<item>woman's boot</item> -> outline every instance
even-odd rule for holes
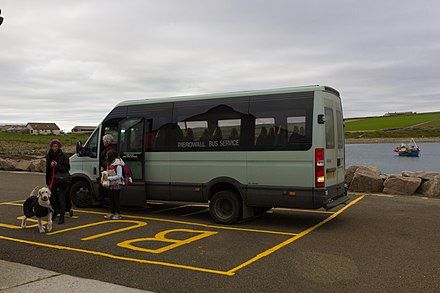
[[[59,218],[58,224],[63,224],[64,222],[65,213],[63,212],[61,212]]]

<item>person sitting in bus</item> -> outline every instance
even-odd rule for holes
[[[263,126],[260,131],[260,133],[257,138],[255,145],[258,146],[264,146],[267,140],[268,136],[266,127]]]
[[[200,137],[200,141],[209,141],[210,139],[210,137],[208,129],[206,129],[208,128],[204,129],[202,136]]]
[[[184,139],[185,142],[190,142],[194,141],[194,137],[193,130],[191,128],[187,128],[189,129],[186,129]]]
[[[221,128],[217,127],[216,127],[213,132],[211,139],[214,140],[222,140],[223,136],[222,138],[222,133]]]
[[[239,138],[239,135],[237,129],[235,127],[233,128],[232,128],[230,136],[229,134],[229,139],[231,140],[235,140]]]
[[[285,129],[280,126],[278,128],[275,140],[275,146],[279,146],[281,147],[286,145],[287,139],[287,133]]]
[[[293,131],[289,138],[289,144],[294,144],[294,143],[299,141],[300,139],[299,129],[298,126],[294,126]]]
[[[274,145],[275,137],[275,131],[273,127],[272,126],[269,130],[266,142],[265,143],[266,146],[272,146]]]

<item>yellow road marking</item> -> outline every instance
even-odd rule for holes
[[[65,250],[78,252],[100,256],[118,260],[129,261],[140,263],[158,265],[164,266],[191,270],[196,271],[216,274],[230,276],[232,276],[236,273],[233,273],[217,270],[203,268],[184,265],[163,262],[132,258],[128,257],[119,256],[101,252],[70,247],[58,245],[37,242],[33,241],[18,239],[0,235],[0,239],[2,239],[16,242],[34,245],[61,250]]]
[[[217,234],[218,232],[187,229],[171,229],[173,230],[168,230],[157,233],[155,237],[131,239],[119,243],[116,245],[124,248],[138,251],[158,254],[192,242]],[[148,241],[155,241],[157,242],[172,243],[168,245],[157,249],[149,249],[136,246],[131,243],[138,242],[145,242]],[[174,232],[197,233],[198,235],[181,240],[168,238],[165,236],[169,233],[173,233]]]
[[[52,248],[63,250],[67,250],[79,252],[106,257],[121,260],[172,267],[204,272],[229,276],[233,276],[237,271],[245,267],[295,241],[306,235],[330,221],[347,209],[365,197],[364,195],[358,198],[357,198],[324,220],[304,231],[298,234],[259,230],[227,227],[186,222],[137,216],[124,216],[130,218],[151,219],[151,220],[167,222],[200,226],[212,228],[241,231],[245,231],[274,234],[289,235],[296,235],[283,242],[259,254],[247,261],[228,271],[223,271],[190,266],[163,262],[139,259],[114,255],[107,253],[76,248],[50,244],[37,242],[9,237],[0,235],[0,239]],[[92,236],[90,237],[98,238],[96,236],[100,237],[113,233],[117,233],[120,229]],[[77,210],[77,212],[81,212],[93,214],[105,214],[105,213]],[[61,231],[73,230],[76,228],[68,228]],[[132,240],[130,243],[125,243],[127,245],[131,245],[131,242],[137,242]],[[52,234],[60,233],[60,231],[50,233]],[[142,240],[139,239],[134,239],[138,242]],[[161,237],[166,238],[164,233]],[[107,221],[111,223],[115,221]],[[92,223],[91,225],[100,223]],[[125,242],[121,242],[122,246]],[[129,227],[128,228],[133,229],[133,227]]]
[[[142,227],[147,225],[147,223],[145,222],[129,220],[112,220],[110,221],[102,221],[83,225],[56,231],[55,232],[47,233],[47,235],[52,235],[66,232],[74,230],[81,229],[89,227],[98,225],[109,224],[117,222],[124,223],[134,223],[135,225],[110,231],[104,233],[98,234],[84,238],[80,239],[83,240],[90,240],[98,238],[117,233],[137,228]]]
[[[154,221],[171,223],[189,225],[202,227],[206,228],[210,228],[226,230],[239,231],[251,232],[260,233],[280,235],[287,235],[294,236],[298,233],[263,230],[244,228],[231,227],[227,226],[221,226],[191,222],[175,220],[166,219],[141,216],[135,216],[122,214],[123,218],[128,218],[148,220]],[[104,215],[107,213],[102,212],[83,210],[78,210],[75,212],[90,214]]]
[[[303,209],[285,208],[275,208],[272,210],[289,211],[298,212],[311,213],[328,214],[334,214],[335,212],[319,210],[311,210]]]
[[[251,264],[264,257],[269,255],[287,245],[299,239],[328,222],[336,217],[344,211],[365,197],[365,195],[357,198],[324,220],[315,225],[310,228],[283,242],[259,254],[253,258],[238,266],[228,271],[230,273],[234,273],[239,270]]]

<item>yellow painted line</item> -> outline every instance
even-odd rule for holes
[[[270,234],[281,235],[287,235],[292,236],[297,235],[297,233],[287,232],[274,231],[266,230],[261,230],[245,228],[241,228],[225,226],[221,226],[205,224],[190,222],[174,220],[158,218],[139,216],[134,216],[122,214],[121,216],[125,218],[141,219],[154,221],[172,223],[176,224],[180,224],[196,226],[207,228],[221,229],[224,230],[239,231]],[[101,212],[92,211],[84,210],[76,210],[76,212],[83,213],[100,215],[104,215],[107,213]]]
[[[21,226],[6,224],[0,223],[0,227],[3,227],[11,229],[22,229]],[[37,225],[32,225],[30,226],[25,227],[28,228],[36,226]]]
[[[0,239],[33,245],[61,250],[73,251],[78,252],[99,256],[120,260],[148,264],[165,266],[196,271],[221,275],[232,276],[236,273],[233,272],[228,272],[217,270],[196,267],[184,265],[163,262],[132,258],[128,257],[119,256],[101,252],[70,247],[64,246],[38,242],[26,240],[13,238],[0,235]]]
[[[334,214],[335,212],[328,211],[322,210],[312,210],[302,209],[284,208],[273,208],[273,210],[288,211],[299,212],[310,213],[327,214]]]
[[[121,232],[141,227],[145,226],[148,224],[145,222],[129,220],[108,220],[106,221],[102,221],[83,225],[56,231],[54,232],[47,233],[47,235],[52,235],[66,232],[89,227],[98,225],[109,224],[117,222],[124,223],[134,223],[135,225],[119,229],[114,230],[107,232],[80,239],[83,240],[90,240],[102,237]]]
[[[344,211],[365,197],[364,195],[358,198],[357,198],[324,220],[315,225],[310,228],[283,242],[257,255],[253,258],[238,266],[228,271],[228,273],[234,273],[239,270],[269,255],[287,245],[301,238],[306,235],[330,221],[336,217]]]
[[[4,202],[0,203],[0,205],[10,205],[19,206],[23,206],[23,203],[9,202]]]
[[[139,216],[134,216],[122,214],[123,217],[127,218],[136,219],[149,220],[153,221],[173,223],[178,224],[182,224],[196,226],[207,228],[212,228],[225,230],[238,231],[258,233],[272,234],[277,235],[286,235],[293,236],[298,234],[296,233],[279,231],[261,230],[245,228],[241,228],[226,226],[221,226],[205,224],[191,222],[172,220],[168,219],[158,218]],[[81,213],[99,215],[105,215],[108,213],[103,212],[84,210],[79,210],[75,209],[74,212],[77,213]],[[19,205],[17,204],[11,204],[14,205]],[[7,203],[10,204],[12,203]]]
[[[217,234],[218,232],[187,229],[174,229],[170,230],[166,230],[158,233],[153,237],[132,239],[121,242],[116,245],[128,249],[144,252],[159,254],[165,252],[183,245],[188,244],[201,239]],[[158,241],[164,243],[170,243],[169,245],[156,249],[149,249],[133,245],[133,243],[142,242],[145,241]],[[182,240],[167,238],[166,235],[174,232],[198,233],[198,235]]]

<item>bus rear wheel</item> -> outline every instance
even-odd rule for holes
[[[91,207],[92,203],[92,196],[91,189],[88,183],[84,181],[78,181],[73,184],[70,190],[70,196],[72,201],[75,206],[80,208]]]
[[[241,201],[238,195],[234,192],[227,190],[223,190],[225,191],[220,191],[214,194],[210,201],[210,205],[209,206],[210,210],[210,214],[214,221],[218,223],[225,224],[232,224],[240,220],[241,216]]]

